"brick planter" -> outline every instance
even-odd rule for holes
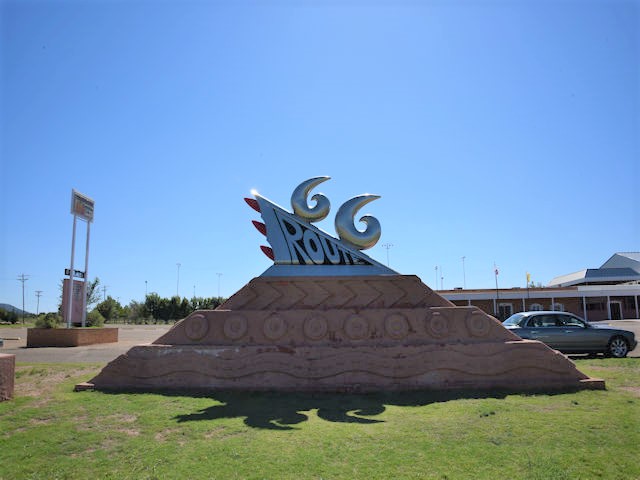
[[[15,377],[15,355],[9,354],[0,354],[0,401],[8,400],[13,398]]]
[[[118,341],[118,328],[55,328],[51,329],[39,328],[29,328],[27,331],[27,347],[71,347],[96,344],[109,343],[114,343]]]

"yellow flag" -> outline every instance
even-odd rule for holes
[[[530,279],[531,277],[529,272],[526,273],[527,284],[531,283],[530,282]]]

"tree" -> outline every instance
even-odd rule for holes
[[[94,282],[88,281],[86,287],[86,299],[87,310],[91,306],[99,302],[100,298],[100,294],[99,290],[100,281],[97,276],[93,281]]]
[[[128,319],[131,323],[140,324],[146,323],[150,316],[150,315],[146,307],[145,303],[138,302],[132,299],[128,307]]]
[[[110,295],[104,301],[97,304],[96,308],[104,318],[105,321],[108,322],[118,318],[120,314],[122,307],[117,300],[113,299]]]
[[[160,312],[162,300],[160,296],[157,293],[153,292],[146,296],[144,305],[145,305],[147,315],[149,315],[155,320],[160,319]]]

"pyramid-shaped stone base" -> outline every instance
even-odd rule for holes
[[[523,340],[503,327],[497,320],[474,307],[457,307],[435,293],[414,276],[380,275],[339,277],[257,277],[216,310],[194,312],[151,345],[134,347],[110,363],[91,382],[77,386],[108,390],[199,390],[373,391],[428,389],[496,389],[512,391],[596,389],[604,388],[604,382],[585,376],[565,356],[539,342]]]

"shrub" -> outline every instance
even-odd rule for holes
[[[87,314],[86,323],[86,327],[102,327],[105,320],[101,313],[96,309],[95,309]]]
[[[49,313],[38,316],[35,322],[35,328],[57,328],[62,322],[62,317],[56,313]]]
[[[18,316],[15,311],[9,311],[2,309],[0,309],[0,321],[7,322],[13,324],[17,323],[18,319]]]

